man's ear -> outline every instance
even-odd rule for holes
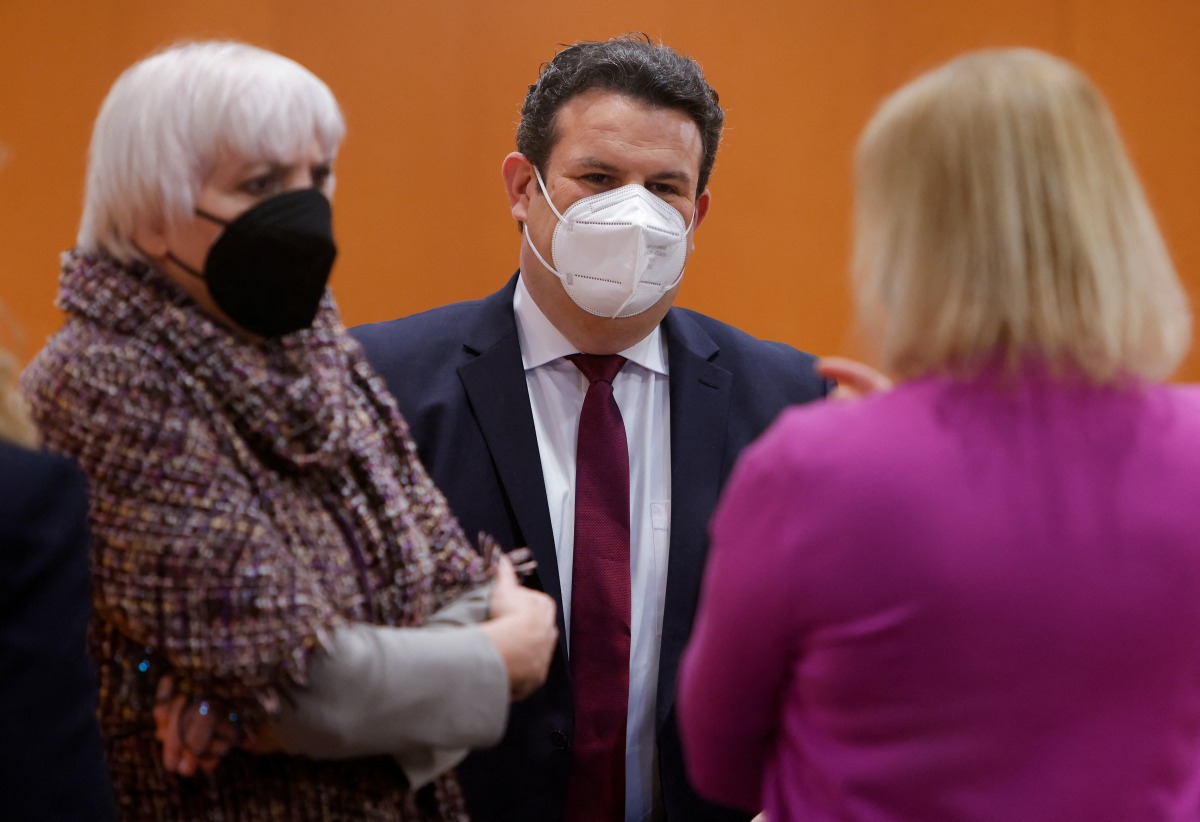
[[[698,229],[708,213],[712,197],[710,189],[706,188],[701,194],[699,198],[696,200],[693,226],[693,230]]]
[[[695,235],[700,225],[707,215],[711,202],[711,195],[710,190],[706,188],[697,199],[695,204],[691,231],[688,240],[688,253],[694,252],[695,248]]]
[[[526,222],[530,199],[537,187],[532,164],[521,152],[512,152],[505,157],[502,166],[502,174],[510,205],[511,215],[519,222]]]

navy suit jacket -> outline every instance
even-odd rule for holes
[[[529,545],[539,566],[532,584],[558,600],[560,642],[546,685],[533,696],[513,706],[506,736],[497,747],[472,754],[458,769],[474,822],[558,822],[562,819],[570,761],[572,705],[555,545],[512,303],[516,276],[500,291],[482,300],[450,305],[402,319],[356,328],[353,333],[399,403],[424,463],[470,537],[481,531],[491,533],[506,549]],[[673,713],[678,664],[690,632],[708,546],[707,525],[723,485],[740,451],[787,406],[825,396],[830,385],[813,371],[813,358],[786,345],[760,341],[730,326],[689,310],[672,308],[664,319],[669,371],[672,517],[657,699],[659,762],[664,806],[669,822],[746,819],[747,815],[703,803],[688,786]]]
[[[114,820],[114,802],[96,717],[98,683],[87,651],[86,634],[91,611],[86,484],[80,471],[68,460],[0,442],[0,730],[0,818],[28,820]]]

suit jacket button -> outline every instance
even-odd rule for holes
[[[550,740],[553,748],[557,751],[565,751],[569,749],[569,742],[566,734],[560,730],[553,730],[550,734]]]

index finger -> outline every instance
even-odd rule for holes
[[[881,372],[861,362],[847,358],[833,356],[819,359],[815,367],[819,374],[838,383],[834,398],[842,399],[862,397],[891,390],[894,386],[893,381]]]
[[[497,585],[510,585],[515,586],[519,584],[517,579],[515,570],[511,561],[507,554],[500,551],[494,565],[494,574]]]
[[[207,754],[214,738],[217,724],[217,715],[206,700],[192,701],[185,705],[178,715],[178,737],[186,750],[197,757]]]

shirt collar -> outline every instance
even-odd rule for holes
[[[528,292],[522,276],[518,276],[513,303],[523,364],[525,371],[532,370],[580,351],[552,324]],[[665,375],[669,373],[664,339],[660,325],[654,328],[650,334],[632,346],[618,353],[628,360],[654,373]]]

